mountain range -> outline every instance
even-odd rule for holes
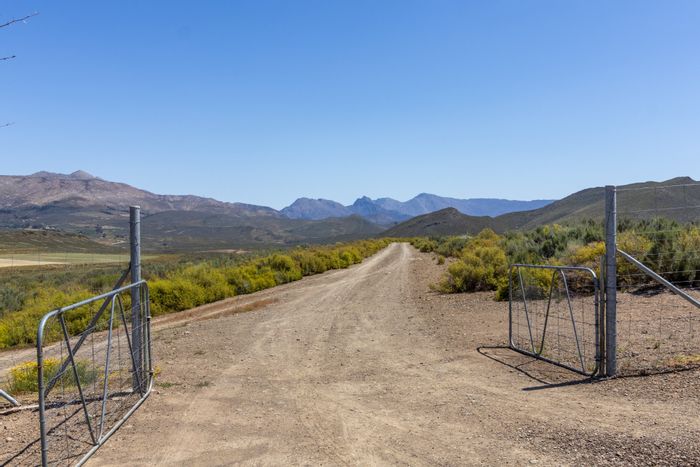
[[[140,205],[145,212],[153,213],[171,210],[194,211],[203,211],[242,216],[257,215],[279,216],[278,212],[271,208],[240,203],[229,203],[203,197],[187,195],[158,195],[122,183],[107,181],[83,171],[77,171],[67,175],[42,171],[28,176],[0,176],[0,210],[19,210],[43,208],[50,206],[69,206],[75,208],[99,206],[100,210],[109,211],[116,210],[121,213],[130,205]]]
[[[548,200],[520,201],[497,199],[454,199],[423,193],[405,202],[387,198],[373,199],[361,197],[348,207],[331,200],[302,198],[280,211],[268,207],[239,203],[231,203],[190,195],[159,195],[122,183],[110,182],[79,171],[68,175],[45,172],[24,176],[0,176],[0,230],[38,229],[44,231],[52,230],[83,235],[111,246],[124,245],[128,231],[128,206],[137,204],[142,207],[142,228],[144,249],[155,251],[269,247],[307,243],[327,243],[382,235],[400,237],[431,235],[460,235],[474,233],[488,227],[500,232],[513,229],[530,229],[543,224],[603,218],[604,187],[585,189],[554,202]],[[687,176],[660,182],[647,182],[624,186],[619,196],[624,206],[644,216],[660,206],[695,206],[694,208],[669,210],[667,215],[682,221],[699,219],[700,185]],[[678,191],[663,187],[685,184],[691,188]]]
[[[193,195],[159,195],[122,183],[107,181],[82,171],[69,174],[41,172],[26,176],[0,176],[0,229],[49,229],[82,234],[108,242],[117,243],[126,241],[129,205],[140,205],[142,209],[144,239],[155,249],[248,247],[264,245],[333,242],[376,235],[386,228],[407,220],[419,213],[442,207],[455,205],[462,209],[521,209],[532,203],[537,206],[545,201],[523,202],[499,200],[459,200],[424,194],[404,203],[388,198],[373,200],[367,197],[358,198],[350,207],[333,201],[300,198],[290,206],[280,211],[267,207],[240,203],[230,203]]]
[[[159,195],[121,183],[107,181],[81,171],[66,175],[41,171],[28,176],[0,176],[0,229],[49,229],[85,235],[112,244],[125,243],[128,230],[128,206],[140,205],[142,209],[142,229],[145,248],[155,250],[249,247],[286,244],[335,242],[373,236],[384,229],[358,216],[318,220],[290,219],[272,208],[240,203],[229,203],[196,196]]]
[[[290,218],[299,219],[323,219],[331,217],[343,217],[355,214],[381,226],[392,226],[416,216],[422,215],[448,208],[453,208],[464,214],[474,216],[488,216],[495,217],[506,213],[533,210],[550,204],[554,200],[543,200],[521,201],[501,199],[478,198],[470,199],[459,199],[439,196],[432,194],[422,193],[407,201],[403,202],[390,198],[381,198],[374,200],[366,196],[359,198],[351,205],[345,206],[335,201],[324,199],[299,198],[291,205],[281,210],[281,213]]]
[[[605,187],[596,187],[582,190],[535,210],[508,213],[494,217],[465,215],[453,208],[449,208],[412,218],[381,233],[389,237],[400,237],[454,235],[474,234],[485,228],[490,228],[498,232],[521,229],[526,230],[547,224],[573,222],[589,219],[602,221],[604,217]],[[650,218],[661,215],[682,222],[700,220],[700,183],[689,177],[679,177],[660,182],[644,182],[618,186],[617,205],[618,219],[633,218]]]

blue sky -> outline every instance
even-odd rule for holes
[[[182,1],[60,2],[17,0],[0,5],[0,22],[35,10],[41,14],[27,23],[0,29],[0,55],[17,54],[17,59],[0,63],[0,122],[16,122],[12,127],[0,128],[0,174],[26,174],[41,170],[70,172],[78,169],[160,193],[194,194],[281,208],[301,196],[330,198],[348,204],[361,195],[407,199],[423,191],[453,197],[557,198],[590,186],[665,179],[680,175],[700,176],[700,1],[363,1]]]

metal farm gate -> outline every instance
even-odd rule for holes
[[[55,310],[45,315],[39,326],[37,345],[37,364],[38,374],[40,445],[42,466],[69,463],[81,464],[101,446],[147,398],[152,388],[153,370],[151,355],[150,320],[148,287],[143,280],[72,305]],[[91,317],[87,326],[70,334],[66,318],[71,312],[89,309],[99,303],[99,308]],[[59,336],[59,344],[44,344],[49,336]],[[131,306],[125,305],[134,294],[139,298],[137,304],[131,299]]]
[[[600,360],[600,316],[598,279],[594,271],[588,268],[579,267],[516,264],[511,266],[509,290],[509,342],[512,349],[591,377],[598,371]]]
[[[610,376],[653,373],[700,367],[700,182],[643,185],[621,188],[605,187],[605,256],[601,260],[598,274],[591,268],[576,266],[560,266],[516,264],[511,266],[509,288],[509,346],[514,350],[589,376]]]

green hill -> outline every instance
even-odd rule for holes
[[[435,212],[415,217],[393,227],[382,233],[382,236],[393,237],[437,236],[472,234],[477,233],[487,227],[493,227],[493,218],[485,216],[481,217],[469,216],[461,213],[455,208],[447,208]]]
[[[84,236],[63,232],[47,230],[4,230],[0,229],[0,254],[6,252],[18,253],[26,251],[31,252],[41,251],[42,252],[56,252],[113,254],[122,252],[122,249],[96,242]]]
[[[160,251],[234,248],[270,247],[308,243],[323,244],[373,237],[381,232],[382,228],[358,216],[317,220],[310,220],[279,218],[268,216],[262,217],[246,217],[219,215],[194,211],[169,211],[143,217],[142,224],[143,245],[145,250]]]
[[[510,213],[495,217],[476,217],[464,215],[453,209],[446,209],[414,218],[400,224],[384,232],[388,236],[426,236],[459,235],[475,233],[487,227],[499,232],[520,229],[530,229],[547,224],[573,222],[585,219],[603,220],[604,214],[605,187],[584,189],[536,210]],[[685,222],[700,220],[700,184],[689,177],[680,177],[661,182],[642,182],[618,187],[618,218],[647,218],[661,216]]]

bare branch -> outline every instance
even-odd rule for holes
[[[0,29],[4,28],[16,23],[21,22],[25,22],[29,19],[40,14],[37,12],[32,13],[21,18],[16,18],[4,23],[5,24],[0,24]],[[17,55],[12,55],[8,56],[0,56],[0,61],[5,61],[14,59]],[[14,122],[7,122],[9,123],[0,124],[0,128],[8,127],[14,125]]]
[[[23,22],[39,14],[40,13],[36,12],[34,13],[26,16],[22,18],[19,18],[13,19],[3,24],[0,24],[0,28],[6,27],[19,22]]]

